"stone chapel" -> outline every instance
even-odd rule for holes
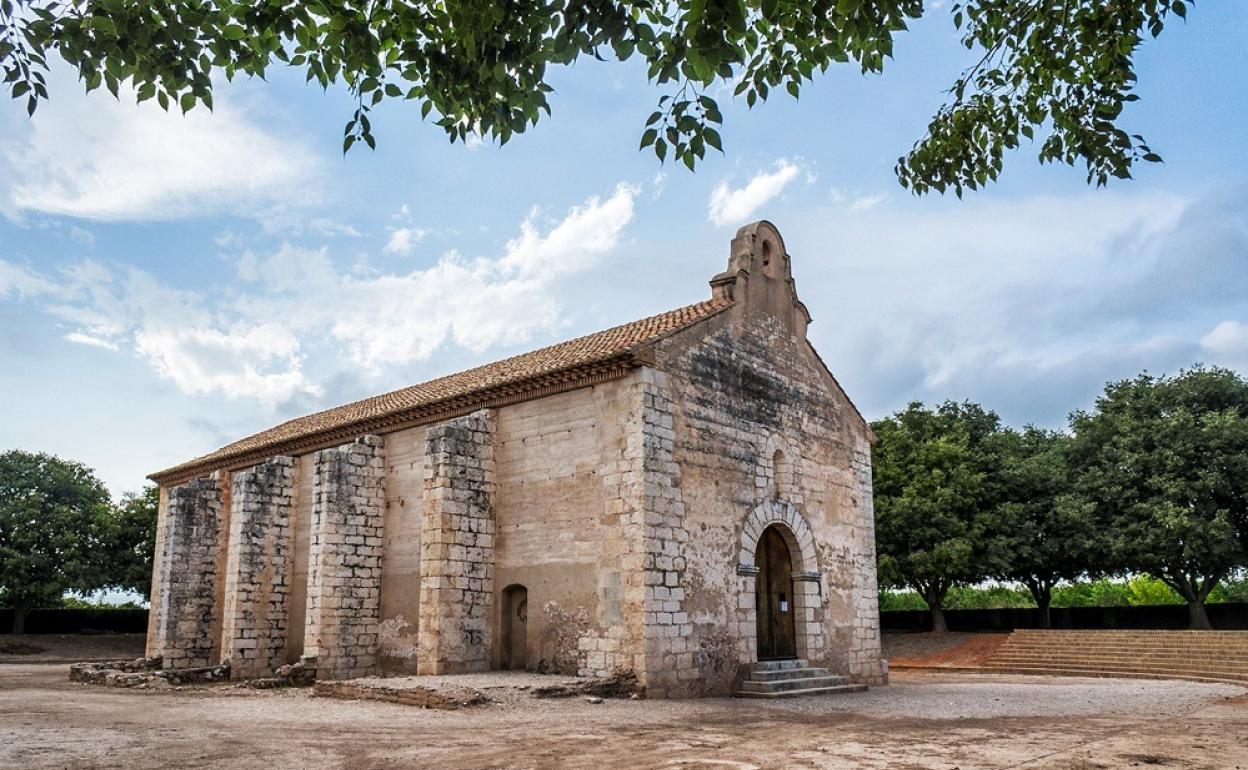
[[[861,683],[882,683],[872,503],[871,430],[806,337],[811,316],[798,297],[783,239],[773,224],[758,222],[741,228],[731,242],[728,269],[711,279],[711,299],[563,343],[289,421],[152,476],[162,491],[147,648],[170,669],[229,663],[233,678],[264,677],[285,663],[304,660],[320,679],[517,669],[595,676],[632,671],[651,698],[729,694],[757,661],[800,658]]]

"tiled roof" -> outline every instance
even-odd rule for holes
[[[489,404],[504,394],[510,394],[512,402],[547,394],[552,383],[576,381],[578,375],[592,375],[612,367],[638,365],[637,354],[650,343],[728,308],[731,302],[708,300],[430,381],[288,421],[203,456],[153,474],[150,478],[167,484],[254,458],[256,462],[272,455],[295,450],[308,451],[356,428],[360,433],[389,425],[393,430],[406,416],[419,424],[421,415],[432,415],[452,409],[462,411]]]

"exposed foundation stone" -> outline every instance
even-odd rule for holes
[[[223,656],[230,661],[232,678],[244,679],[270,675],[283,664],[289,609],[291,546],[290,518],[294,483],[292,458],[282,456],[233,475],[233,483],[223,625]]]
[[[384,487],[384,442],[379,436],[365,436],[353,443],[315,453],[304,656],[315,657],[318,679],[352,678],[376,673],[380,613],[380,595],[385,502]]]
[[[158,615],[155,626],[155,655],[161,657],[165,668],[174,669],[206,667],[214,664],[215,641],[214,624],[218,621],[214,599],[218,575],[217,566],[222,546],[222,501],[218,474],[167,489],[161,552],[158,556],[160,593]]]
[[[418,670],[422,674],[464,673],[489,669],[493,596],[495,524],[493,510],[495,417],[492,411],[484,410],[430,427],[426,432],[425,485],[422,543]]]

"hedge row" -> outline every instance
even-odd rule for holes
[[[1066,629],[1186,629],[1190,625],[1187,605],[1153,605],[1144,606],[1051,608],[1052,627]],[[946,610],[944,614],[949,631],[1008,631],[1016,629],[1039,628],[1039,610],[1032,608],[1003,608],[999,609]],[[1214,629],[1248,629],[1248,602],[1206,604],[1209,618]],[[901,610],[881,612],[881,628],[885,631],[929,631],[931,627],[930,613],[926,610]]]
[[[27,615],[26,630],[27,634],[48,634],[88,632],[93,631],[119,633],[143,633],[147,631],[148,611],[144,609],[73,609],[58,608],[54,609],[34,609]],[[0,608],[0,634],[7,634],[11,631],[14,611],[10,608]]]

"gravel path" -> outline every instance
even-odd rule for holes
[[[447,770],[646,770],[653,768],[764,770],[934,770],[1008,768],[1032,770],[1106,770],[1151,765],[1198,770],[1248,770],[1248,691],[1234,686],[1176,682],[909,673],[894,675],[894,684],[859,694],[770,702],[718,699],[687,701],[608,700],[595,705],[578,698],[558,701],[533,700],[452,711],[428,710],[384,703],[313,698],[304,690],[191,689],[135,692],[68,683],[64,665],[0,668],[0,768],[123,768],[127,770],[256,768],[262,770],[394,770],[421,766]]]

